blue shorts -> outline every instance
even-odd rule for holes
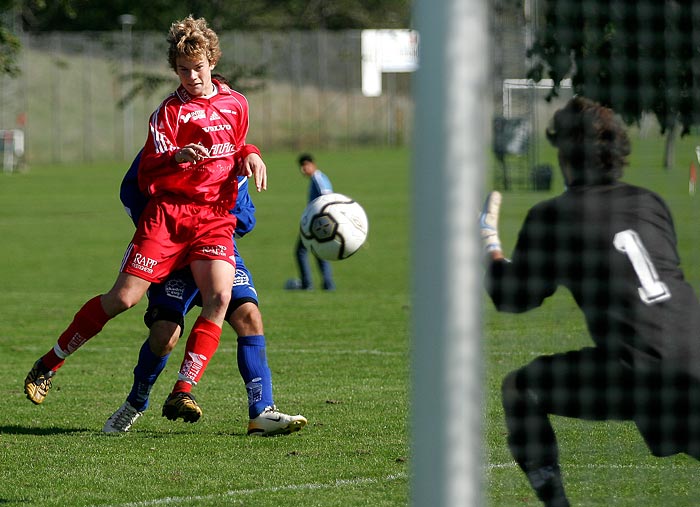
[[[187,267],[171,274],[163,283],[151,285],[148,291],[148,307],[144,316],[144,321],[149,328],[156,320],[165,320],[179,324],[184,329],[184,317],[193,306],[201,306],[201,297],[189,267]],[[234,241],[234,249],[236,268],[231,300],[226,316],[227,321],[232,312],[246,302],[251,302],[258,306],[258,298],[252,277],[238,251]]]

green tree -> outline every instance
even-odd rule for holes
[[[115,0],[107,2],[100,0],[0,0],[0,6],[7,5],[13,6],[17,18],[26,32],[56,31],[111,31],[121,29],[120,15],[131,14],[137,19],[131,30],[165,32],[172,22],[190,14],[207,19],[210,26],[217,31],[229,30],[350,29],[373,28],[404,28],[410,25],[410,0],[259,0],[252,2],[245,0]],[[121,107],[139,95],[149,95],[172,83],[170,77],[148,72],[138,72],[124,77],[132,85],[120,102]],[[265,73],[263,68],[244,68],[221,61],[218,68],[238,90],[250,90],[261,86],[261,76]],[[0,45],[4,35],[16,43],[13,52],[7,51],[0,55],[0,73],[5,68],[3,56],[10,64],[14,63],[20,45],[10,29],[4,32],[0,23]]]
[[[628,124],[639,123],[643,113],[649,112],[654,114],[667,141],[663,164],[666,169],[672,168],[676,132],[686,136],[700,121],[700,6],[691,0],[600,0],[583,2],[579,0],[545,0],[544,22],[529,53],[534,63],[527,76],[535,80],[550,76],[556,84],[551,94],[556,96],[558,84],[562,78],[571,77],[574,93],[587,96],[613,108]]]
[[[410,25],[411,1],[406,0],[259,0],[253,2],[243,0],[118,0],[0,0],[0,11],[11,14],[0,18],[0,73],[18,73],[16,59],[20,48],[16,25],[21,25],[21,29],[28,32],[59,31],[110,31],[121,29],[120,16],[128,13],[136,17],[134,31],[153,31],[164,32],[173,20],[192,14],[196,17],[205,17],[215,30],[359,29],[364,28],[404,28]],[[129,76],[134,86],[123,100],[127,102],[136,95],[151,93],[160,87],[163,77],[147,74],[140,75]],[[242,80],[254,81],[247,88],[258,86],[255,79],[260,76],[262,69],[250,69],[230,68],[225,74],[236,83]]]
[[[114,30],[120,27],[118,19],[121,14],[132,14],[138,18],[133,30],[164,31],[173,20],[192,14],[196,17],[205,17],[215,30],[232,30],[331,29],[374,28],[404,28],[410,26],[410,0],[257,0],[253,2],[246,0],[128,0],[112,0],[108,2],[101,0],[24,0],[22,11],[23,28],[28,31],[97,31]]]
[[[25,25],[37,22],[39,14],[46,16],[49,12],[51,16],[59,15],[76,16],[74,6],[77,0],[55,0],[51,1],[41,0],[0,0],[0,74],[16,75],[20,71],[17,60],[21,47],[18,33]]]
[[[4,13],[0,17],[0,74],[16,75],[19,71],[17,60],[20,49],[20,41],[14,29],[13,23],[15,14],[17,10],[17,4],[15,0],[0,0],[0,13]]]

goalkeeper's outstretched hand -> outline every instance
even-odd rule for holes
[[[498,225],[500,208],[502,197],[499,191],[492,191],[487,197],[480,215],[480,231],[484,252],[493,256],[502,257],[502,249],[498,231]]]

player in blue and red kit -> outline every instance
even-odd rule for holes
[[[109,320],[138,303],[152,283],[159,283],[174,271],[189,265],[202,297],[202,310],[188,337],[185,358],[178,379],[166,403],[174,409],[177,416],[186,417],[198,410],[190,394],[193,385],[200,379],[217,347],[230,299],[235,273],[233,237],[236,219],[229,211],[234,205],[238,190],[237,175],[254,176],[258,192],[266,188],[266,167],[257,149],[245,143],[248,127],[248,105],[244,96],[211,78],[211,72],[221,56],[218,38],[202,18],[195,20],[190,16],[172,24],[168,35],[169,47],[168,61],[180,79],[180,85],[151,116],[149,130],[138,173],[139,188],[149,199],[127,251],[117,280],[109,291],[90,300],[80,309],[53,348],[38,360],[25,378],[24,394],[35,404],[42,403],[51,387],[51,379],[66,358],[99,332]]]
[[[236,259],[236,274],[231,293],[231,301],[226,318],[237,334],[237,359],[239,371],[247,391],[249,412],[248,434],[263,436],[292,433],[304,427],[308,423],[302,415],[291,416],[278,411],[274,404],[271,374],[266,357],[266,345],[261,314],[258,307],[258,298],[251,275],[239,253],[234,239],[234,248]],[[169,276],[165,282],[152,285],[148,292],[149,305],[144,318],[150,332],[140,351],[138,362],[134,370],[134,380],[131,391],[123,405],[108,419],[103,429],[106,433],[126,432],[148,407],[150,391],[164,367],[184,328],[184,316],[197,302],[199,291],[189,269],[185,268]],[[148,199],[138,188],[137,177],[140,153],[125,176],[121,186],[120,197],[129,215],[136,225]],[[236,215],[236,238],[241,238],[255,227],[255,207],[248,193],[248,178],[239,177],[238,197],[232,213]],[[187,420],[194,423],[202,413],[194,412]],[[166,404],[163,415],[168,416]]]

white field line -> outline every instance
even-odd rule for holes
[[[151,500],[138,501],[119,504],[106,504],[96,505],[91,507],[133,507],[168,506],[182,504],[190,505],[194,502],[204,500],[212,500],[222,498],[232,498],[251,495],[289,491],[299,491],[322,490],[340,487],[391,482],[409,478],[407,473],[399,473],[380,478],[361,478],[344,480],[339,479],[331,483],[312,483],[293,485],[234,490],[207,495],[195,496],[169,497]],[[599,464],[566,464],[565,468],[586,469],[625,469],[652,470],[671,467],[685,470],[686,466],[682,464],[616,464],[612,463],[603,465]],[[490,463],[485,466],[487,472],[505,469],[518,469],[516,462],[508,462],[506,463]]]
[[[290,491],[322,490],[346,486],[351,486],[392,482],[398,480],[406,479],[409,475],[405,473],[400,473],[396,474],[392,474],[383,478],[361,478],[344,480],[339,479],[331,483],[315,483],[248,489],[232,490],[221,493],[199,496],[168,497],[152,500],[139,501],[120,504],[93,506],[94,507],[143,507],[161,505],[175,505],[182,504],[191,505],[195,502],[205,500],[212,500],[220,498],[229,498],[241,496]]]
[[[658,463],[633,464],[615,463],[598,464],[588,463],[566,463],[561,465],[563,470],[570,469],[611,470],[621,469],[640,470],[658,470],[669,469],[688,470],[688,463],[675,463]],[[515,469],[520,469],[514,461],[505,463],[490,463],[485,466],[486,471],[489,472],[496,470]]]
[[[275,348],[273,344],[268,350],[268,354],[303,354],[328,355],[364,355],[387,356],[407,356],[410,351],[385,351],[374,349],[346,349],[332,350],[320,348],[316,349],[281,348]],[[223,351],[228,353],[235,352],[237,349],[230,347],[220,347],[216,351]]]
[[[514,358],[522,358],[522,361],[527,361],[542,356],[549,356],[554,354],[566,352],[570,350],[576,350],[573,348],[569,349],[563,349],[560,351],[503,351],[484,353],[484,360],[495,360],[510,361]],[[522,366],[524,363],[517,362],[506,368],[514,368]]]
[[[335,355],[353,355],[351,354],[364,355],[391,356],[402,356],[410,354],[408,350],[392,352],[373,349],[354,349],[340,350],[316,349],[296,349],[292,348],[288,349],[280,349],[272,347],[271,352],[274,353],[282,353],[286,354],[289,353],[312,354]]]
[[[354,349],[330,350],[321,348],[317,349],[275,348],[273,344],[272,348],[268,348],[268,355],[273,354],[296,354],[337,355],[358,355],[381,356],[407,356],[411,351],[385,351],[374,349]],[[108,347],[92,348],[88,346],[80,350],[78,354],[89,354],[87,353],[102,354],[112,352],[135,351],[135,347],[126,345],[122,347]],[[235,353],[236,349],[232,347],[220,346],[216,352]]]

